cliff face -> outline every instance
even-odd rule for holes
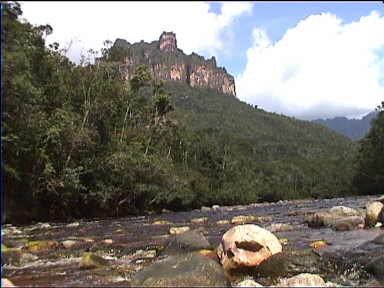
[[[163,32],[158,41],[154,41],[150,43],[142,42],[131,44],[124,40],[118,39],[115,41],[114,46],[122,51],[123,59],[120,69],[124,80],[131,79],[138,64],[146,64],[149,68],[153,78],[157,80],[170,81],[179,81],[187,83],[192,87],[202,87],[211,88],[223,93],[236,96],[234,77],[227,73],[226,68],[217,67],[216,60],[213,56],[209,61],[194,53],[188,55],[184,54],[182,50],[177,47],[176,35],[171,32]]]

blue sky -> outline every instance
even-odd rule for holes
[[[122,38],[132,43],[142,40],[149,42],[157,39],[163,31],[172,31],[176,33],[179,47],[187,54],[195,52],[208,58],[215,56],[219,66],[223,66],[235,77],[237,96],[241,101],[257,105],[265,110],[309,120],[339,116],[355,117],[373,110],[384,98],[384,5],[381,1],[369,2],[303,2],[246,2],[242,1],[208,2],[197,1],[187,2],[115,2],[111,1],[87,2],[21,2],[25,19],[34,24],[50,24],[53,28],[53,34],[47,37],[47,43],[59,42],[62,48],[67,48],[66,56],[78,64],[82,55],[86,57],[88,49],[101,50],[104,40]]]

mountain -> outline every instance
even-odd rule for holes
[[[371,127],[371,121],[377,116],[377,112],[373,111],[368,114],[361,119],[349,119],[345,117],[337,117],[329,119],[317,119],[312,121],[314,122],[323,125],[327,127],[348,137],[353,140],[358,140],[365,136],[368,132]]]
[[[120,69],[122,73],[122,78],[127,81],[131,79],[135,73],[136,67],[140,64],[144,64],[148,66],[153,79],[158,80],[171,80],[185,83],[192,87],[204,87],[211,88],[222,93],[236,96],[234,77],[226,72],[225,68],[217,67],[215,56],[207,60],[200,56],[194,53],[187,55],[177,47],[177,41],[175,33],[171,32],[163,32],[160,36],[158,41],[153,41],[149,43],[142,41],[138,43],[131,44],[123,39],[117,39],[111,48],[110,52],[110,60],[121,62]]]

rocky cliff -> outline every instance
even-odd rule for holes
[[[111,49],[122,63],[120,69],[124,80],[129,80],[134,75],[136,67],[140,64],[146,64],[149,68],[153,78],[157,80],[170,81],[179,81],[187,83],[193,87],[202,87],[211,88],[225,94],[236,96],[235,84],[234,79],[225,69],[217,66],[215,56],[207,60],[200,56],[194,53],[187,55],[177,47],[177,42],[175,33],[171,32],[163,32],[158,41],[153,41],[149,43],[142,41],[138,43],[131,44],[125,40],[117,39]]]

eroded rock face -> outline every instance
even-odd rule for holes
[[[177,42],[175,33],[171,32],[163,32],[158,41],[154,41],[150,43],[143,42],[131,44],[126,41],[118,38],[114,44],[114,48],[118,47],[125,56],[121,59],[120,72],[123,80],[129,81],[135,73],[136,67],[142,63],[148,66],[153,79],[167,81],[178,81],[186,83],[192,87],[199,87],[210,88],[229,95],[236,96],[235,82],[234,77],[227,73],[226,69],[217,66],[215,56],[207,60],[203,57],[193,53],[189,55],[184,54],[182,50],[177,47]]]
[[[282,247],[277,237],[267,230],[252,224],[245,225],[236,226],[227,231],[223,236],[217,252],[220,261],[226,271],[243,267],[250,267],[257,266],[271,256],[282,251]]]

